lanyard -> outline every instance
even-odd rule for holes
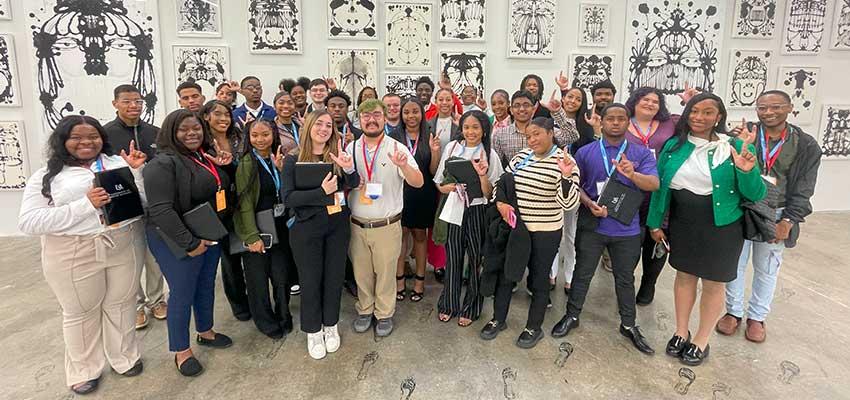
[[[203,163],[194,157],[189,157],[191,160],[212,174],[216,182],[217,186],[217,191],[222,191],[221,179],[215,165],[210,161],[205,158],[205,153],[200,149],[199,153],[201,157],[206,161]]]
[[[293,120],[291,123],[292,134],[295,140],[296,144],[300,144],[300,136],[298,131],[297,126]]]
[[[631,118],[631,124],[638,136],[647,148],[649,147],[649,141],[650,139],[657,129],[653,129],[653,125],[657,124],[655,120],[651,121],[648,129],[645,133],[642,129],[635,118]]]
[[[104,164],[103,164],[101,156],[99,155],[96,160],[96,164],[95,162],[97,172],[101,172],[105,171]]]
[[[611,178],[610,177],[616,169],[616,166],[613,165],[613,163],[608,157],[606,150],[605,151],[604,139],[601,139],[598,141],[600,150],[602,157],[603,164],[606,170],[607,177]],[[628,141],[624,140],[622,144],[614,161],[620,162],[619,161],[622,155],[626,149]]]
[[[375,152],[370,163],[367,155],[366,143],[361,139],[361,145],[365,164],[367,173],[367,181],[371,182],[375,164],[378,157],[379,152],[384,136],[382,135],[378,142]]]
[[[342,140],[343,148],[345,148],[347,144],[346,141],[348,131],[349,127],[347,122],[343,127],[342,130]]]
[[[786,140],[787,134],[787,126],[782,132],[780,141],[768,152],[767,147],[767,134],[764,130],[763,126],[759,126],[759,134],[764,164],[765,165],[766,173],[769,174],[778,157],[782,147]]]
[[[534,151],[530,151],[528,155],[524,158],[522,162],[516,166],[514,173],[516,173],[525,168],[533,165],[540,161],[550,157],[557,151],[557,146],[553,145],[552,149],[550,151],[547,155],[543,157],[538,160],[531,161],[531,159],[534,155]]]
[[[477,152],[479,152],[482,147],[482,143],[479,143],[479,145],[475,147],[475,148],[472,152],[472,157],[474,157]],[[467,147],[465,141],[464,141],[461,153],[458,156],[462,158],[463,158],[467,149]]]
[[[254,155],[262,166],[269,174],[272,178],[276,189],[276,192],[279,193],[281,185],[281,179],[278,172],[277,168],[270,168],[266,162],[255,149],[251,149]]]
[[[388,122],[386,125],[385,123],[385,134],[389,135],[389,134],[391,130],[391,128]]]
[[[410,150],[412,155],[415,155],[420,141],[418,138],[415,143],[412,144],[411,140],[407,132],[404,132],[405,137],[407,146],[409,150]]]

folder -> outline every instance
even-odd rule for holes
[[[321,162],[297,162],[295,168],[295,186],[296,190],[309,190],[321,187],[324,180],[328,173],[333,173],[333,164]]]
[[[228,232],[216,213],[208,202],[204,202],[183,214],[183,221],[185,225],[194,236],[200,239],[211,241],[216,241],[226,236]]]
[[[467,198],[471,200],[474,199],[484,197],[484,194],[481,188],[481,183],[480,178],[471,161],[467,160],[450,160],[446,162],[446,170],[456,179],[458,183],[462,183],[466,185]]]
[[[642,192],[627,186],[615,179],[612,179],[607,182],[602,191],[597,202],[598,206],[607,206],[608,216],[620,222],[625,225],[631,224],[643,201],[644,197]]]
[[[98,172],[96,172],[94,182],[95,186],[104,188],[110,197],[110,202],[105,205],[101,208],[106,225],[111,225],[144,215],[144,210],[141,202],[141,198],[132,173],[128,167],[114,169]]]

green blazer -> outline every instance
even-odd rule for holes
[[[734,222],[743,216],[743,211],[740,205],[743,198],[754,202],[763,199],[766,194],[766,187],[760,175],[760,170],[757,162],[752,171],[744,172],[735,167],[731,158],[711,170],[711,177],[713,185],[712,199],[714,204],[714,222],[716,226],[723,226]],[[671,195],[670,190],[670,184],[679,169],[695,149],[695,145],[687,141],[676,151],[671,150],[677,143],[675,136],[666,142],[658,157],[657,168],[660,181],[660,189],[652,193],[647,222],[647,226],[651,229],[660,228],[669,209]],[[735,149],[740,152],[743,142],[735,138],[732,143]],[[712,163],[713,151],[708,153],[708,163]],[[756,150],[753,145],[748,145],[749,151],[755,154]]]
[[[235,232],[244,243],[250,244],[260,240],[259,231],[256,224],[255,207],[259,199],[260,191],[260,186],[259,175],[254,157],[252,152],[248,151],[241,158],[236,173],[236,185],[238,196],[237,206],[233,217]]]

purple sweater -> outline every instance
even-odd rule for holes
[[[656,160],[662,149],[666,141],[672,137],[675,133],[675,126],[681,116],[677,115],[671,115],[671,118],[666,121],[661,122],[656,130],[649,139],[649,147],[654,153]],[[639,212],[640,218],[640,225],[645,226],[651,196],[651,192],[644,192],[645,197]],[[636,129],[630,122],[629,131],[626,135],[627,140],[629,141],[630,145],[634,145],[644,147],[644,143],[637,133]],[[664,227],[667,226],[665,221]]]

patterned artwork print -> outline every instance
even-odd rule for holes
[[[24,146],[25,141],[22,123],[11,121],[0,121],[0,190],[19,190],[24,189],[28,173],[26,150]]]
[[[836,0],[836,5],[834,13],[834,22],[832,28],[832,38],[831,49],[850,50],[850,0]]]
[[[486,0],[440,0],[440,40],[447,41],[483,41],[486,27]]]
[[[579,16],[579,24],[580,28],[579,39],[579,46],[604,47],[608,46],[609,22],[609,12],[608,5],[604,4],[590,4],[582,3],[580,7]]]
[[[389,73],[385,75],[385,93],[394,93],[399,95],[403,99],[416,95],[415,88],[417,80],[424,76],[430,77],[430,75],[414,74],[393,74]]]
[[[17,59],[12,35],[0,34],[0,107],[17,106],[21,104],[20,97],[20,92],[18,82]]]
[[[613,81],[615,54],[595,54],[573,53],[569,60],[569,79],[572,84],[587,91],[595,84],[608,79]]]
[[[776,25],[776,15],[777,7],[776,0],[736,0],[735,17],[733,28],[733,37],[741,38],[768,39],[773,38]]]
[[[555,34],[557,5],[555,0],[510,0],[509,26],[508,33],[508,57],[515,58],[551,58],[553,53]]]
[[[387,22],[386,45],[386,61],[388,67],[398,67],[422,69],[428,69],[432,67],[431,52],[431,42],[432,6],[428,4],[396,3],[386,3],[386,18]]]
[[[376,8],[375,1],[371,0],[328,0],[328,11],[329,33],[329,38],[352,39],[377,39],[376,24]]]
[[[11,7],[9,3],[9,0],[0,0],[0,20],[10,20],[12,19],[11,12]]]
[[[850,158],[850,105],[824,105],[823,110],[819,141],[821,148],[823,158],[830,158],[845,159]]]
[[[728,87],[726,101],[729,108],[750,108],[754,106],[757,98],[763,91],[767,90],[771,52],[764,50],[734,50],[730,59],[729,74],[727,81]]]
[[[345,91],[352,99],[356,99],[357,94],[366,86],[374,87],[378,84],[377,75],[377,50],[371,49],[328,49],[328,76],[334,78],[339,89]]]
[[[827,4],[828,0],[789,0],[787,7],[787,17],[785,25],[785,36],[783,44],[783,52],[786,54],[817,54],[821,49],[825,26],[825,19]]]
[[[815,111],[815,105],[820,77],[820,68],[811,66],[784,66],[779,69],[778,88],[789,94],[792,100],[793,108],[790,117],[793,123],[797,124],[806,125],[811,123],[814,117]]]
[[[220,0],[178,0],[177,3],[178,8],[177,13],[177,28],[178,36],[188,37],[201,36],[220,36]]]
[[[188,81],[198,83],[202,88],[203,93],[215,94],[215,88],[220,84],[227,81],[230,74],[230,63],[227,46],[184,46],[174,45],[173,50],[173,59],[176,78],[176,85]]]
[[[248,8],[248,23],[251,41],[250,48],[251,53],[280,54],[302,53],[302,35],[301,4],[300,0],[250,0]]]
[[[485,63],[486,53],[445,52],[440,54],[441,62],[440,72],[448,77],[452,85],[454,92],[459,96],[464,86],[472,86],[478,89],[478,93],[484,93],[485,85]]]

